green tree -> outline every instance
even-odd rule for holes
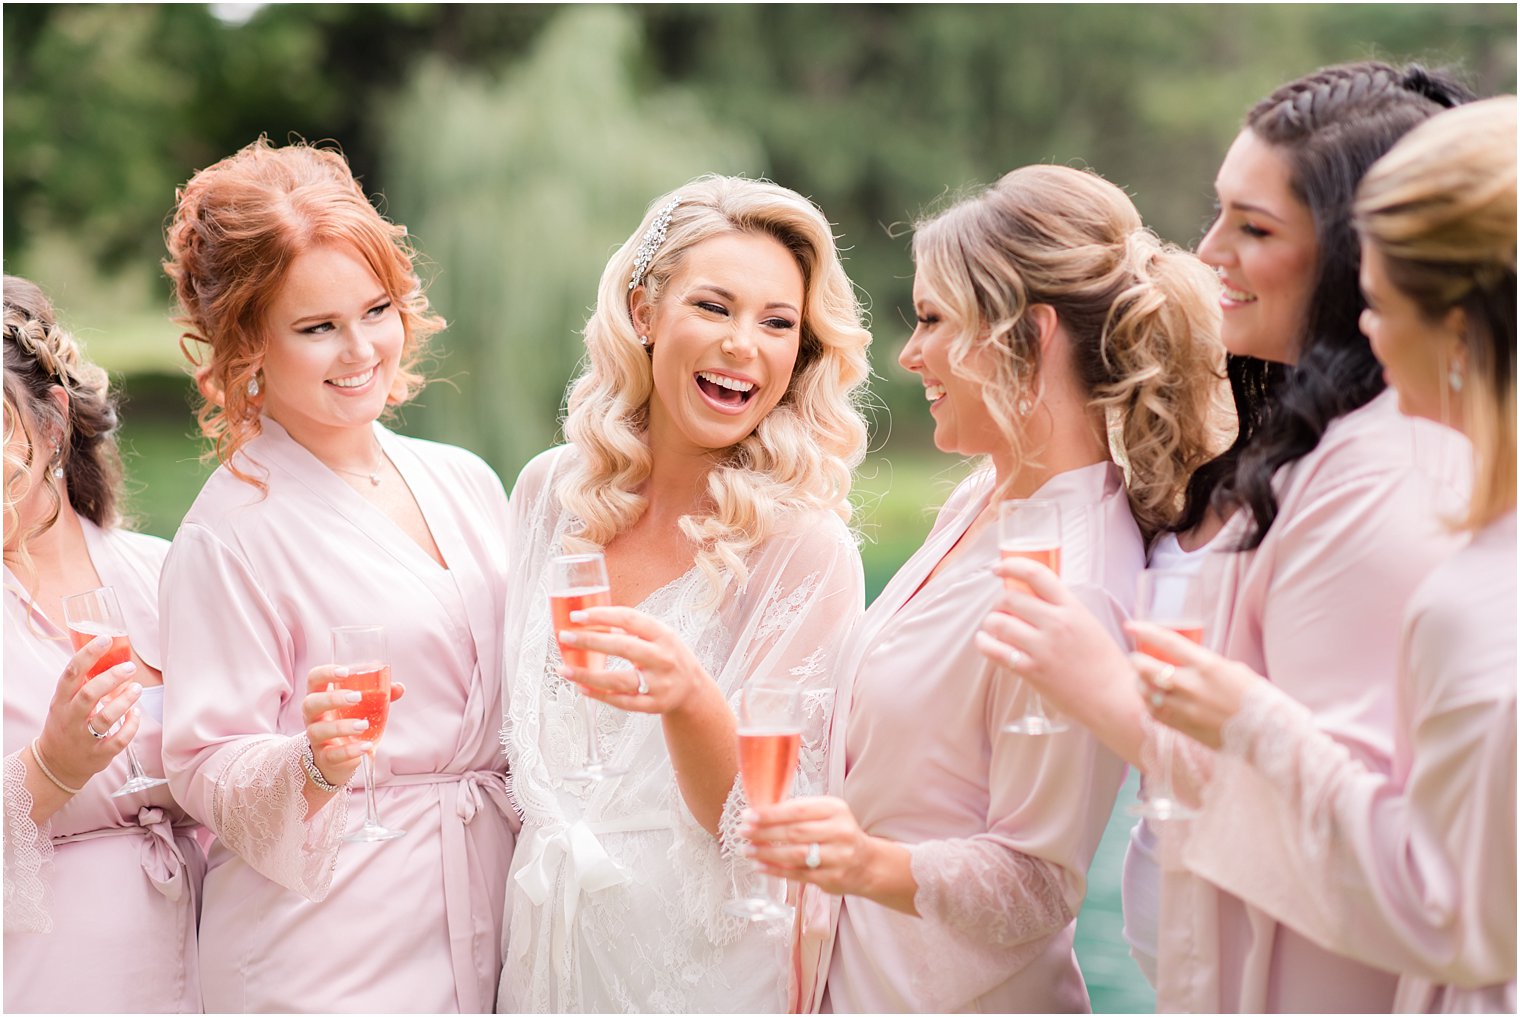
[[[533,51],[497,80],[428,60],[384,115],[390,130],[385,156],[389,211],[410,229],[436,269],[429,295],[451,325],[437,340],[442,382],[425,391],[406,419],[427,434],[467,438],[508,480],[527,459],[556,440],[563,392],[584,351],[578,335],[590,311],[604,263],[638,223],[652,198],[706,171],[758,174],[765,168],[758,146],[744,133],[714,123],[689,89],[640,90],[633,81],[641,48],[637,18],[618,8],[585,7],[567,10],[543,33]]]

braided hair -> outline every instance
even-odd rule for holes
[[[1356,186],[1369,167],[1411,129],[1439,111],[1472,100],[1473,94],[1448,75],[1413,64],[1402,69],[1370,61],[1324,68],[1279,88],[1249,110],[1244,127],[1277,149],[1289,166],[1291,193],[1308,208],[1314,221],[1317,262],[1296,365],[1290,366],[1232,354],[1226,364],[1240,427],[1231,448],[1196,472],[1189,483],[1185,508],[1174,528],[1180,532],[1198,525],[1211,505],[1222,514],[1244,506],[1252,517],[1238,550],[1259,547],[1279,511],[1271,480],[1278,470],[1314,450],[1331,421],[1367,404],[1384,389],[1382,370],[1356,323],[1365,305],[1359,290],[1360,247],[1350,216]]]
[[[4,519],[6,532],[19,534],[15,547],[23,550],[27,540],[53,526],[62,507],[57,484],[45,485],[52,504],[45,520],[23,531],[18,509],[31,484],[31,468],[39,452],[49,457],[49,469],[63,467],[70,503],[77,512],[104,528],[121,524],[118,512],[123,474],[116,438],[118,414],[105,370],[87,360],[74,336],[58,324],[55,309],[41,289],[26,279],[6,274],[3,279],[5,432],[7,444],[4,480]],[[67,408],[60,407],[51,394],[56,385],[68,395]],[[12,444],[17,428],[26,440]]]

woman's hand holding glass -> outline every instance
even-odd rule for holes
[[[348,668],[341,665],[323,665],[311,669],[308,675],[308,692],[302,705],[307,737],[312,747],[313,761],[329,783],[341,787],[350,781],[370,746],[364,735],[368,722],[341,718],[339,712],[353,707],[362,700],[362,693],[338,687]],[[403,683],[391,681],[390,697],[392,704],[401,698],[405,690]]]
[[[1248,694],[1265,679],[1245,665],[1228,659],[1162,626],[1138,621],[1125,626],[1140,645],[1149,645],[1173,659],[1175,665],[1138,651],[1130,658],[1139,673],[1147,709],[1156,720],[1215,750],[1221,748],[1223,726],[1239,712]]]
[[[693,652],[668,625],[636,609],[624,607],[596,607],[572,612],[570,619],[582,628],[557,633],[560,643],[599,655],[622,658],[632,665],[631,669],[611,670],[562,665],[560,675],[580,685],[586,696],[625,711],[665,715],[681,710],[699,688],[712,682]]]
[[[991,662],[1014,669],[1023,680],[1035,688],[1048,704],[1091,728],[1102,722],[1093,707],[1118,693],[1133,699],[1133,671],[1113,636],[1065,586],[1051,570],[1031,560],[1010,558],[999,561],[992,570],[1008,583],[974,637],[978,648]]]
[[[812,883],[831,894],[864,894],[868,884],[875,841],[861,829],[848,804],[838,797],[820,796],[791,799],[746,811],[740,833],[751,842],[747,852],[764,875]]]
[[[37,745],[47,766],[61,783],[80,789],[96,774],[105,769],[131,742],[140,724],[140,713],[132,708],[142,693],[142,687],[132,679],[137,667],[131,660],[119,663],[86,680],[87,675],[113,646],[109,635],[96,635],[71,657],[58,679]]]

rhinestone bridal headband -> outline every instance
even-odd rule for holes
[[[644,235],[636,256],[631,280],[627,286],[630,291],[639,285],[655,254],[664,241],[673,211],[682,202],[678,196],[660,210]]]

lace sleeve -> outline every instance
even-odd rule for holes
[[[46,882],[42,873],[54,854],[47,822],[39,828],[33,821],[31,815],[33,800],[25,785],[27,768],[18,751],[4,758],[4,930],[6,934],[17,932],[51,932],[52,924],[46,901]]]
[[[922,919],[984,943],[987,948],[1000,951],[1057,932],[1075,918],[1066,901],[1059,869],[1048,863],[1001,845],[972,838],[952,841],[927,841],[911,846],[913,876],[919,888],[913,901]]]
[[[212,795],[212,828],[223,843],[264,876],[314,901],[322,900],[329,891],[347,818],[348,794],[344,790],[308,821],[304,789],[307,779],[301,760],[305,734],[292,737],[249,739],[224,766],[216,779]]]
[[[863,610],[863,577],[858,550],[845,525],[835,516],[808,520],[787,536],[774,538],[756,554],[746,587],[723,608],[721,630],[737,633],[727,657],[713,672],[730,705],[737,712],[740,691],[751,675],[787,674],[803,689],[803,734],[793,795],[821,794],[825,784],[828,732],[832,716],[834,670],[844,640]],[[716,843],[683,809],[671,857],[683,873],[682,898],[688,914],[697,917],[716,944],[737,938],[746,923],[723,912],[722,902],[746,887],[756,868],[744,855],[745,841],[737,834],[741,813],[749,804],[737,777],[724,805]]]

